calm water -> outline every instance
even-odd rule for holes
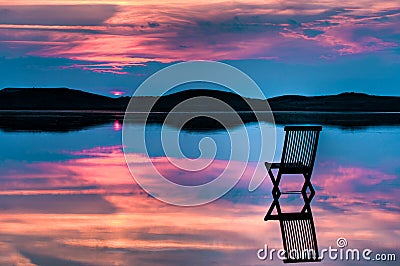
[[[271,202],[271,186],[269,178],[254,192],[248,192],[249,174],[254,166],[252,162],[237,186],[222,198],[212,203],[197,207],[184,208],[167,205],[147,195],[135,182],[128,171],[122,151],[121,136],[121,123],[116,122],[78,131],[59,133],[33,132],[0,132],[0,265],[281,265],[281,262],[261,261],[256,257],[257,250],[267,245],[271,248],[280,249],[282,245],[278,222],[264,222],[263,217]],[[320,248],[336,247],[336,238],[343,237],[347,239],[349,248],[369,248],[375,253],[394,253],[400,261],[400,154],[399,127],[372,127],[356,130],[344,130],[332,127],[324,127],[321,136],[313,178],[313,183],[317,193],[312,205]],[[211,136],[219,142],[216,166],[207,169],[205,180],[218,172],[228,157],[229,150],[225,131],[207,132],[183,132],[180,141],[184,153],[190,157],[198,156],[197,142],[204,137]],[[149,136],[154,135],[150,152],[153,157],[158,159],[160,169],[166,171],[173,178],[179,176],[175,181],[190,184],[205,181],[195,179],[189,175],[176,172],[165,163],[166,159],[155,137],[161,126],[154,125],[149,128]],[[324,260],[323,265],[373,265],[375,262],[349,262]],[[283,128],[277,126],[277,160],[279,160],[283,142]],[[281,184],[288,188],[296,188],[302,181],[301,177],[294,176]],[[289,209],[298,206],[298,199],[287,198],[281,204]],[[254,125],[247,125],[250,134],[256,129]],[[382,265],[397,265],[396,262],[382,262]],[[253,149],[258,150],[256,134]],[[138,163],[137,172],[143,171]],[[261,173],[266,174],[264,169],[258,169]]]

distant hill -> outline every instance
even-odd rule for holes
[[[294,95],[281,96],[268,99],[271,109],[275,111],[306,111],[345,112],[400,112],[400,97],[390,96],[378,96],[351,92],[349,93],[342,93],[337,95],[321,96],[314,96],[310,97]]]
[[[249,102],[255,110],[265,110],[265,100],[255,99],[243,98],[239,95],[231,92],[214,90],[197,89],[195,90],[188,90],[175,93],[159,97],[153,109],[154,111],[165,112],[169,112],[176,106],[180,103],[188,99],[203,96],[207,96],[221,101],[229,104],[231,108],[237,111],[252,111],[248,103]],[[202,101],[198,106],[192,104],[187,111],[191,112],[200,111],[218,111],[225,110],[218,106],[211,106],[207,105],[205,109]]]
[[[65,88],[6,88],[0,91],[0,110],[119,110],[125,110],[130,98],[128,97],[113,98],[77,90]]]
[[[114,98],[66,88],[6,88],[0,91],[0,110],[107,110],[124,111],[129,103],[130,97],[124,97]],[[400,112],[400,97],[390,96],[377,96],[358,93],[344,93],[336,95],[320,96],[305,97],[307,96],[291,95],[281,96],[268,99],[268,103],[273,111],[312,111],[335,112]],[[156,98],[157,104],[154,106],[153,111],[168,112],[179,103],[187,99],[199,96],[208,96],[218,99],[227,103],[236,111],[251,111],[246,101],[250,102],[256,111],[265,109],[265,101],[258,99],[244,99],[238,95],[230,92],[211,90],[188,90]],[[150,100],[153,101],[156,99],[149,97],[143,97],[143,103]],[[211,105],[206,107],[211,111],[215,111]],[[202,106],[193,106],[193,111]]]

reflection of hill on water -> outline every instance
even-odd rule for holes
[[[52,111],[44,112],[25,112],[0,112],[0,129],[4,131],[28,131],[51,132],[62,132],[77,131],[105,124],[112,123],[117,120],[122,124],[123,117],[123,113],[100,113],[78,112],[56,112]]]
[[[260,121],[269,123],[274,122],[279,125],[293,125],[314,124],[338,127],[350,129],[354,129],[375,126],[400,126],[400,113],[368,113],[356,112],[352,113],[334,112],[273,112],[274,121],[270,121],[270,116],[264,113],[257,113]],[[214,120],[204,117],[198,117],[185,124],[183,129],[188,131],[209,130],[216,130],[224,128],[221,124]],[[222,113],[217,115],[229,129],[239,125],[235,119],[231,119],[233,114],[224,114]],[[159,124],[163,124],[167,113],[156,113],[148,115],[148,123]],[[242,112],[238,114],[244,123],[252,123],[257,121],[255,115],[250,112]],[[177,120],[173,123],[166,123],[167,125],[175,127],[180,127],[182,122],[186,120],[187,115],[182,114],[180,119],[178,114],[176,114]],[[142,118],[138,119],[145,114],[137,114],[129,117],[133,119],[128,120],[128,123],[134,123]],[[137,121],[133,117],[138,116]]]
[[[394,113],[386,113],[356,112],[352,113],[348,112],[344,113],[345,112],[274,112],[274,117],[276,124],[288,125],[293,124],[312,124],[332,126],[349,129],[353,129],[377,126],[400,126],[400,113],[392,112]]]
[[[0,112],[0,130],[7,131],[31,131],[54,132],[61,132],[76,131],[107,124],[111,124],[117,121],[122,124],[124,116],[123,112],[69,112],[65,111],[61,112],[47,111],[49,112]],[[357,113],[301,112],[274,112],[275,123],[279,125],[299,124],[317,124],[352,129],[374,126],[400,126],[400,113]],[[219,130],[224,128],[221,123],[204,116],[200,116],[184,124],[183,129],[187,131],[196,131]],[[239,126],[236,119],[232,119],[232,114],[221,113],[216,116],[224,122],[225,127],[232,128]],[[147,124],[163,124],[168,113],[151,113],[148,117]],[[194,113],[190,114],[177,114],[176,118],[166,124],[172,127],[181,127],[183,122],[189,115],[193,117]],[[250,112],[243,112],[238,114],[245,123],[251,123],[256,121],[254,114]],[[135,124],[139,123],[146,114],[140,114],[129,115],[129,119],[124,122]],[[261,113],[259,116],[262,121],[268,122],[268,116]]]

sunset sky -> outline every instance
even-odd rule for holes
[[[143,80],[156,71],[172,63],[187,60],[214,60],[226,62],[241,69],[257,82],[267,97],[285,94],[298,94],[311,95],[355,91],[381,95],[399,95],[400,74],[400,2],[396,0],[371,1],[298,0],[208,1],[206,5],[192,0],[118,1],[82,1],[76,0],[0,1],[0,87],[67,87],[110,95],[130,95]]]

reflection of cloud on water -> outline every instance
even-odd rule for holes
[[[398,187],[390,185],[400,178],[393,174],[388,174],[379,169],[348,166],[346,167],[332,163],[326,163],[318,167],[314,179],[314,184],[320,188],[318,195],[320,202],[332,207],[342,210],[350,210],[356,206],[367,206],[371,208],[375,208],[385,210],[400,211],[400,202],[396,196],[400,191]]]
[[[153,265],[158,264],[171,265],[192,263],[194,259],[200,264],[257,264],[256,250],[266,243],[272,248],[282,248],[278,223],[262,221],[264,214],[271,201],[271,187],[269,179],[257,190],[251,193],[246,190],[254,165],[249,165],[242,179],[234,189],[221,199],[203,206],[186,208],[167,205],[149,196],[135,184],[126,166],[121,148],[117,146],[95,148],[74,153],[78,158],[66,161],[29,163],[10,161],[2,162],[0,206],[2,214],[0,218],[0,264],[5,265],[13,263],[31,263],[42,260],[52,261],[65,260],[75,264],[94,265],[128,264]],[[317,164],[313,182],[318,189],[313,208],[320,247],[334,246],[337,237],[346,237],[352,247],[384,248],[399,250],[398,241],[400,234],[398,223],[398,189],[385,185],[399,178],[377,169],[322,163]],[[156,157],[157,167],[173,176],[173,169],[164,157]],[[219,172],[226,162],[217,160],[214,165],[206,170],[207,178]],[[145,174],[145,167],[141,162],[141,155],[137,154],[137,173]],[[303,181],[299,178],[293,178],[283,185],[294,188]],[[182,182],[189,178],[204,178],[200,175],[186,176],[182,174],[175,179]],[[376,201],[387,203],[384,207]],[[284,204],[293,204],[284,200]]]

